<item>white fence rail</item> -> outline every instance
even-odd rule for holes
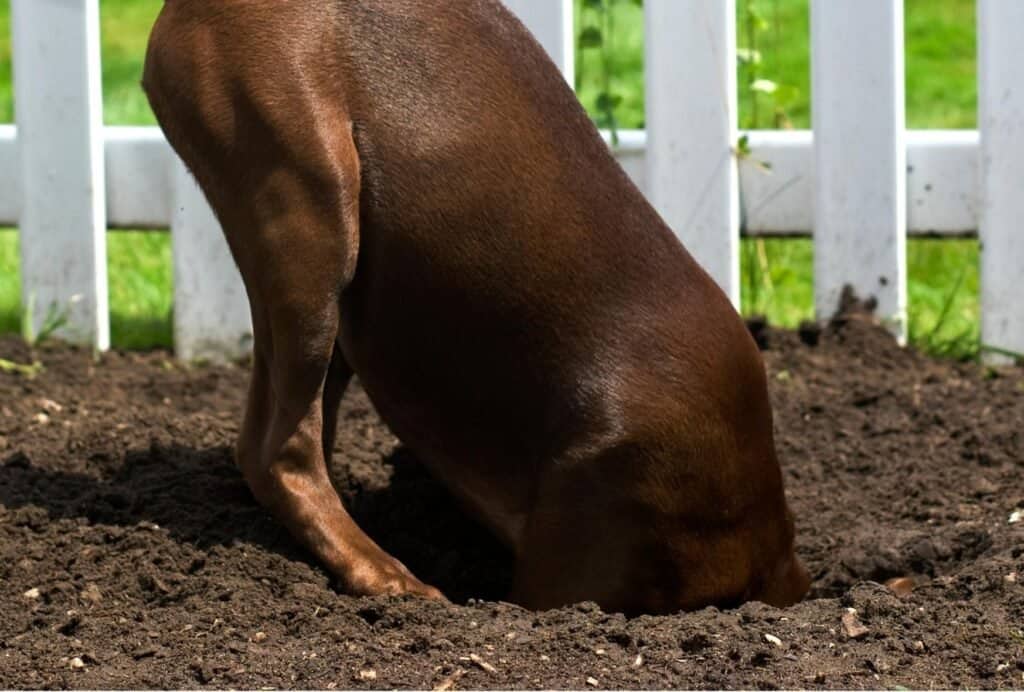
[[[750,156],[736,158],[735,0],[645,0],[647,131],[622,131],[616,153],[619,162],[738,306],[739,302],[739,219],[750,234],[814,235],[816,308],[819,317],[831,315],[844,284],[878,300],[880,316],[902,337],[906,324],[906,235],[981,235],[982,343],[1002,350],[1024,353],[1024,193],[1024,41],[1024,1],[978,0],[979,131],[903,130],[903,0],[812,0],[813,131],[750,131]],[[20,226],[24,293],[38,322],[52,304],[73,306],[63,336],[105,349],[108,339],[104,229],[108,227],[171,228],[175,269],[175,349],[184,358],[233,356],[248,350],[251,332],[243,288],[206,202],[156,128],[100,126],[97,0],[12,0],[17,126],[0,126],[0,224]],[[572,0],[505,0],[530,27],[571,83],[573,72]]]

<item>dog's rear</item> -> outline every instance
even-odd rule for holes
[[[253,490],[353,593],[410,592],[437,596],[356,528],[329,485],[324,460],[331,453],[338,399],[355,371],[385,420],[447,486],[517,552],[517,598],[528,605],[545,606],[588,598],[624,610],[662,611],[756,598],[782,605],[803,596],[808,580],[792,553],[792,529],[771,437],[771,418],[760,357],[733,308],[620,170],[564,80],[526,31],[496,0],[428,3],[413,1],[168,0],[151,40],[144,85],[169,140],[192,170],[217,213],[248,289],[255,332],[254,372],[237,460]]]

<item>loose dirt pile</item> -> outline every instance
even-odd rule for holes
[[[106,354],[95,364],[88,354],[57,348],[38,353],[47,368],[34,379],[10,372],[0,378],[0,687],[476,687],[1024,687],[1024,523],[1024,450],[1024,370],[993,371],[936,361],[897,347],[883,331],[854,318],[817,333],[759,330],[772,385],[779,449],[798,526],[798,550],[815,577],[811,599],[786,611],[751,603],[735,611],[627,619],[586,604],[538,614],[498,602],[510,580],[511,559],[399,448],[357,386],[345,398],[334,475],[361,525],[423,578],[443,589],[459,606],[395,599],[351,599],[333,591],[326,576],[254,502],[230,460],[248,373],[240,368],[184,368],[161,354]],[[31,356],[18,342],[0,342],[0,357],[27,363]],[[902,597],[879,583],[910,576],[918,586]]]

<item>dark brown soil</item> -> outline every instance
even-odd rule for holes
[[[509,582],[510,558],[399,448],[357,388],[346,398],[335,463],[338,483],[361,524],[424,579],[439,586],[459,605],[350,598],[334,592],[327,577],[253,501],[230,460],[247,374],[242,368],[184,368],[160,354],[108,354],[98,360],[68,349],[43,350],[40,376],[0,375],[0,687],[300,687],[304,688],[479,687],[1023,687],[1024,676],[1024,523],[1010,520],[1024,504],[1024,372],[937,362],[895,345],[884,332],[855,318],[819,333],[760,330],[772,384],[780,452],[798,525],[798,549],[815,577],[811,599],[786,611],[751,603],[738,610],[628,619],[585,604],[539,614],[498,602]],[[900,597],[879,583],[908,575],[920,583],[909,596]],[[0,342],[0,357],[26,362],[31,356],[18,342]],[[841,622],[848,608],[856,608],[856,621]]]

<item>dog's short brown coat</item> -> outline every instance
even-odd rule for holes
[[[809,578],[793,552],[793,526],[774,449],[771,412],[761,357],[733,307],[622,172],[564,80],[526,30],[497,0],[167,0],[150,40],[143,85],[169,141],[191,169],[220,220],[250,297],[255,338],[254,369],[236,460],[256,497],[275,513],[353,594],[412,593],[440,597],[366,536],[346,513],[327,475],[340,397],[354,372],[394,433],[516,553],[514,600],[535,608],[587,599],[626,612],[663,612],[756,599],[783,606],[804,596]]]

